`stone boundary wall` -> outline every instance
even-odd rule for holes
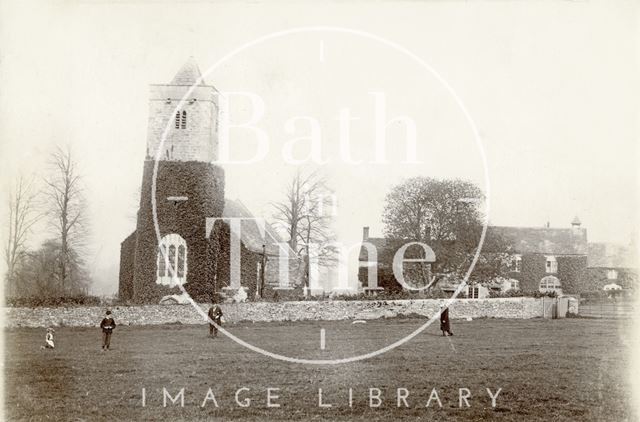
[[[430,317],[439,311],[440,300],[422,299],[423,300],[343,301],[256,302],[222,305],[225,323],[234,323],[243,321],[258,322],[314,320],[337,320],[390,318],[400,316],[419,316]],[[60,307],[56,308],[2,308],[2,322],[4,328],[25,327],[69,326],[73,327],[98,326],[104,315],[105,307]],[[524,319],[543,317],[543,303],[541,298],[455,299],[450,307],[450,318],[501,318]],[[120,325],[197,324],[203,324],[206,320],[190,305],[148,305],[144,306],[111,306],[115,320]],[[210,305],[200,304],[201,309],[206,313]],[[570,311],[577,313],[577,308],[571,307]]]

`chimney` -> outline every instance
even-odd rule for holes
[[[366,226],[364,227],[363,228],[363,241],[367,241],[369,238],[369,228],[370,227]]]

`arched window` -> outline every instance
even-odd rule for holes
[[[186,283],[187,271],[187,246],[185,240],[179,235],[174,233],[164,236],[161,240],[158,248],[157,261],[157,276],[156,283],[171,286],[180,285]]]
[[[182,129],[186,129],[187,121],[187,113],[186,111],[182,111],[181,119],[181,123],[180,128]]]
[[[562,294],[562,286],[560,281],[557,277],[553,276],[546,276],[541,279],[539,286],[539,290],[541,293],[554,292],[558,294]]]
[[[180,128],[180,112],[178,111],[176,112],[175,121],[175,128],[178,129]]]

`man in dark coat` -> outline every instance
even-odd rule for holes
[[[441,310],[440,311],[440,329],[445,337],[448,333],[448,335],[453,336],[453,334],[450,329],[449,311],[447,307],[446,309],[442,303],[440,306]]]
[[[102,330],[103,335],[103,339],[102,350],[110,350],[110,341],[113,330],[116,326],[115,322],[111,315],[111,311],[107,309],[105,318],[101,322],[100,327]]]
[[[213,338],[217,337],[218,330],[218,326],[222,325],[222,320],[221,320],[223,313],[220,307],[214,302],[210,308],[208,312],[209,324],[209,337]]]

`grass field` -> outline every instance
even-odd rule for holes
[[[208,339],[206,326],[178,326],[118,327],[113,335],[111,352],[100,351],[100,331],[95,328],[59,328],[56,333],[56,350],[39,350],[45,336],[42,329],[5,330],[6,413],[9,420],[266,420],[378,420],[397,419],[452,420],[544,420],[611,421],[636,420],[630,412],[631,392],[627,378],[630,350],[637,346],[630,336],[630,323],[582,319],[552,320],[483,320],[468,322],[453,321],[454,337],[445,338],[432,326],[407,343],[381,356],[348,364],[316,366],[278,361],[243,348],[228,338]],[[337,358],[370,351],[396,340],[417,328],[423,321],[416,319],[392,319],[353,325],[347,321],[229,325],[228,330],[243,339],[271,351],[306,358]],[[163,407],[163,386],[174,398],[182,387],[186,404]],[[369,388],[381,389],[381,407],[369,408]],[[470,389],[469,407],[459,407],[459,388]],[[280,389],[272,392],[281,408],[267,408],[267,387]],[[249,407],[238,407],[234,394],[241,388],[239,399],[251,398]],[[493,408],[486,389],[502,389]],[[406,389],[408,409],[396,398],[398,388]],[[330,409],[318,406],[318,390],[323,389],[323,402],[334,405]],[[319,330],[326,330],[326,350],[320,350]],[[219,407],[209,398],[204,408],[200,407],[210,387]],[[434,399],[425,408],[434,387],[443,406]],[[353,406],[349,407],[349,387],[353,393]],[[142,388],[145,392],[146,407],[142,407]]]

